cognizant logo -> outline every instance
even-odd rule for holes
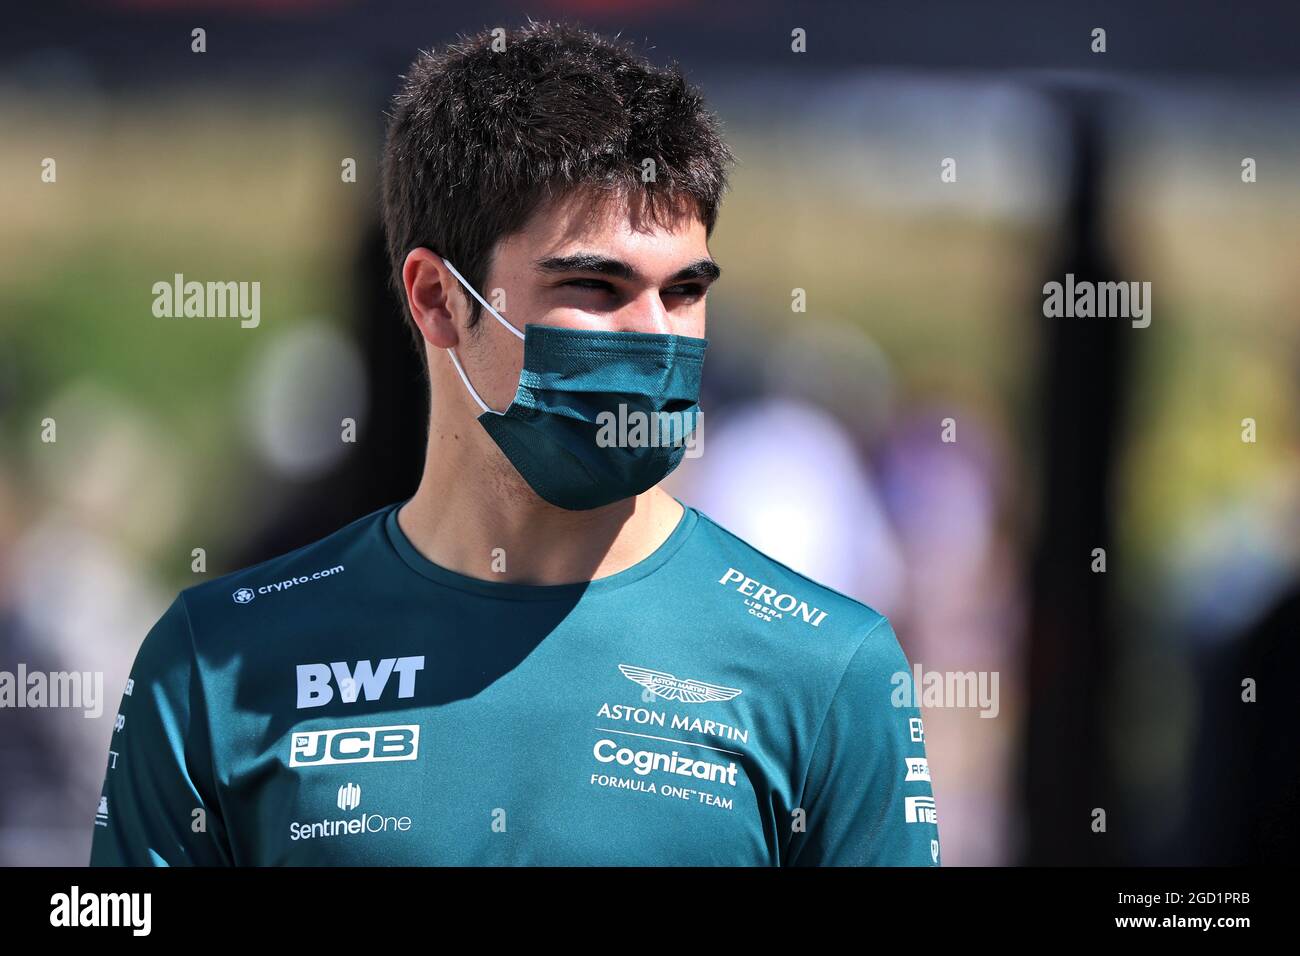
[[[607,738],[597,741],[593,750],[594,758],[603,763],[614,763],[632,768],[635,773],[641,776],[657,771],[736,786],[737,768],[733,761],[725,765],[701,759],[683,757],[676,751],[667,754],[648,750],[634,751],[627,747],[621,747],[613,740]]]
[[[342,573],[345,569],[343,565],[333,567],[320,570],[309,575],[293,577],[276,583],[260,586],[256,590],[246,587],[242,587],[233,592],[232,597],[235,603],[243,605],[251,603],[257,595],[264,595],[286,590],[291,587],[312,581]]]

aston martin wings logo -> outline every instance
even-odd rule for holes
[[[699,703],[731,700],[743,692],[739,689],[730,688],[700,681],[680,679],[668,673],[620,663],[619,669],[627,678],[644,687],[657,696],[665,700],[679,700],[685,703]]]

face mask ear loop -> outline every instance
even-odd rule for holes
[[[457,357],[454,349],[448,349],[448,354],[452,361],[454,366],[467,390],[471,396],[483,412],[489,412],[496,415],[504,415],[504,412],[498,412],[492,409],[488,408],[470,382],[463,369]]]
[[[471,293],[477,301],[493,315],[503,326],[520,339],[525,339],[525,333],[519,331],[493,308],[472,286],[468,284],[458,271],[444,256],[442,260],[447,267],[456,277],[467,291]]]
[[[525,334],[519,331],[502,316],[468,283],[454,266],[444,257],[440,257],[444,263],[466,290],[470,292],[481,305],[508,330],[520,339],[525,339]],[[454,348],[447,351],[460,378],[471,396],[483,412],[489,412],[498,416],[506,414],[489,408],[479,395],[470,382],[459,361]]]

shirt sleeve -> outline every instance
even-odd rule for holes
[[[190,622],[183,598],[178,597],[148,633],[137,654],[115,721],[104,783],[96,813],[90,866],[212,866],[232,864],[226,830],[216,801],[206,709],[196,666]]]
[[[797,817],[789,846],[789,866],[938,866],[940,858],[937,817],[924,741],[924,730],[908,663],[890,623],[884,617],[868,632],[849,662],[830,703],[812,753],[802,799],[804,831],[800,833]]]

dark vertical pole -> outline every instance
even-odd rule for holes
[[[1031,591],[1029,662],[1029,712],[1025,774],[1025,806],[1028,822],[1027,862],[1031,864],[1101,864],[1117,861],[1123,820],[1115,799],[1106,748],[1108,725],[1104,701],[1114,642],[1111,579],[1117,570],[1114,550],[1112,484],[1122,424],[1132,329],[1123,318],[1046,318],[1039,293],[1032,317],[1044,345],[1043,377],[1040,383],[1043,461],[1040,536],[1034,551]],[[1068,272],[1078,281],[1133,280],[1119,274],[1107,249],[1104,102],[1096,94],[1057,94],[1069,137],[1062,154],[1070,163],[1061,239],[1043,280],[1064,282]],[[1093,573],[1093,549],[1106,549],[1107,573]],[[1107,833],[1093,832],[1093,809],[1105,809]]]

